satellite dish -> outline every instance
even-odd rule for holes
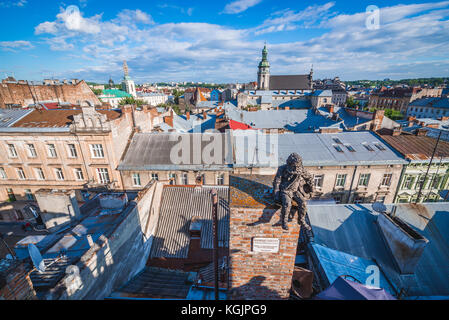
[[[34,244],[30,243],[29,245],[28,243],[28,250],[34,266],[39,272],[40,273],[41,273],[45,272],[46,268],[44,261],[41,254],[39,250]]]
[[[372,205],[372,206],[374,210],[375,211],[379,213],[385,213],[387,210],[386,206],[382,203],[381,202],[377,202]]]

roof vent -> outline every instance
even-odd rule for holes
[[[428,240],[413,229],[406,223],[394,214],[389,215],[385,212],[381,212],[378,217],[377,222],[381,230],[387,244],[402,275],[403,274],[413,274],[416,266],[420,259],[428,242]],[[395,213],[398,208],[394,206],[393,213]]]

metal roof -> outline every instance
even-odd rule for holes
[[[416,297],[421,296],[449,296],[449,203],[429,203],[425,204],[397,204],[396,216],[400,218],[429,241],[415,270],[414,275],[405,276],[400,274],[395,265],[394,260],[387,246],[382,237],[381,231],[376,222],[378,213],[374,212],[371,205],[356,205],[308,206],[308,215],[314,236],[313,241],[317,244],[366,259],[373,260],[380,266],[382,271],[398,291],[402,288],[409,289],[408,296]],[[392,205],[387,205],[388,212],[392,210]]]
[[[201,170],[205,171],[226,170],[230,170],[232,166],[232,150],[231,139],[228,134],[214,133],[213,134],[207,133],[189,133],[185,134],[181,133],[140,133],[135,135],[127,151],[123,160],[118,167],[118,170],[136,171],[151,170]],[[222,154],[219,163],[207,163],[203,157],[197,161],[194,157],[199,154],[203,155],[207,146],[215,141],[221,139]],[[190,154],[188,163],[176,163],[171,158],[171,152],[179,143],[180,139],[187,139],[188,143],[189,150],[185,150]],[[202,150],[197,150],[195,144],[197,137],[201,142],[201,146]],[[211,140],[204,141],[210,136]]]
[[[306,90],[311,89],[311,84],[310,80],[309,75],[271,75],[270,78],[270,90],[280,90],[284,89],[289,90]]]
[[[436,145],[437,141],[436,139],[427,136],[405,135],[392,136],[388,135],[381,135],[381,138],[387,143],[408,159],[421,161],[424,160],[430,160]],[[449,142],[441,140],[438,145],[435,155],[435,161],[442,157],[445,159],[449,158]]]
[[[439,97],[431,97],[427,98],[424,98],[413,101],[409,106],[410,107],[427,107],[438,108],[449,109],[449,98]]]
[[[142,298],[165,299],[184,299],[186,298],[193,283],[191,273],[151,267],[147,267],[136,276],[110,296],[111,299],[118,298]]]
[[[33,109],[14,109],[10,110],[6,109],[0,109],[0,128],[5,128],[9,127],[23,118],[33,111]]]
[[[165,186],[163,191],[156,234],[153,242],[150,256],[153,258],[187,258],[188,254],[190,239],[189,230],[191,221],[193,217],[201,217],[201,247],[204,249],[213,249],[212,218],[212,202],[210,193],[213,187],[199,187]],[[229,247],[229,207],[228,203],[229,187],[215,187],[219,196],[218,215],[218,238],[220,247]]]
[[[404,164],[408,163],[402,156],[391,148],[374,134],[370,132],[344,132],[332,134],[309,133],[269,135],[267,139],[272,146],[274,143],[274,149],[267,151],[267,144],[261,144],[257,145],[257,149],[249,150],[248,143],[239,143],[239,139],[248,139],[249,132],[240,133],[238,130],[234,135],[236,142],[234,141],[235,167],[246,167],[250,166],[257,167],[270,167],[285,163],[290,154],[296,151],[303,159],[304,166],[329,166],[362,165]],[[268,154],[277,153],[277,157],[278,163],[267,163],[254,156],[256,150],[258,154]],[[370,146],[371,152],[366,148]]]

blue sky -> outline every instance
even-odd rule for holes
[[[244,0],[208,1],[153,0],[149,1],[83,0],[60,1],[46,0],[0,0],[0,77],[13,74],[17,79],[40,80],[47,78],[76,78],[106,83],[110,76],[117,82],[122,78],[122,63],[126,58],[132,76],[138,83],[160,81],[246,82],[256,80],[257,67],[263,45],[267,41],[272,74],[296,74],[307,73],[313,63],[316,78],[340,76],[343,80],[449,76],[449,1],[428,2],[420,1],[360,1]],[[367,28],[367,7],[373,4],[380,8],[378,28]]]

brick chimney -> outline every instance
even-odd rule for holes
[[[186,112],[186,119],[189,120],[190,120],[190,112]]]
[[[165,123],[170,126],[172,127],[174,126],[173,124],[173,120],[174,116],[173,115],[173,111],[171,111],[170,114],[170,116],[168,116],[164,117],[164,123]]]
[[[409,116],[407,119],[407,121],[412,122],[416,120],[416,117],[414,116]]]
[[[206,120],[207,119],[207,115],[205,111],[203,111],[202,115],[203,113],[203,119]]]
[[[419,128],[416,132],[416,136],[426,136],[427,134],[427,130],[422,128],[420,130]]]
[[[290,110],[290,107],[286,107],[283,109],[287,110]]]
[[[385,116],[385,110],[377,110],[374,112],[373,119],[372,131],[377,131],[381,129],[382,127],[382,123]]]
[[[334,106],[333,105],[329,105],[327,106],[329,113],[333,114],[334,112]]]

